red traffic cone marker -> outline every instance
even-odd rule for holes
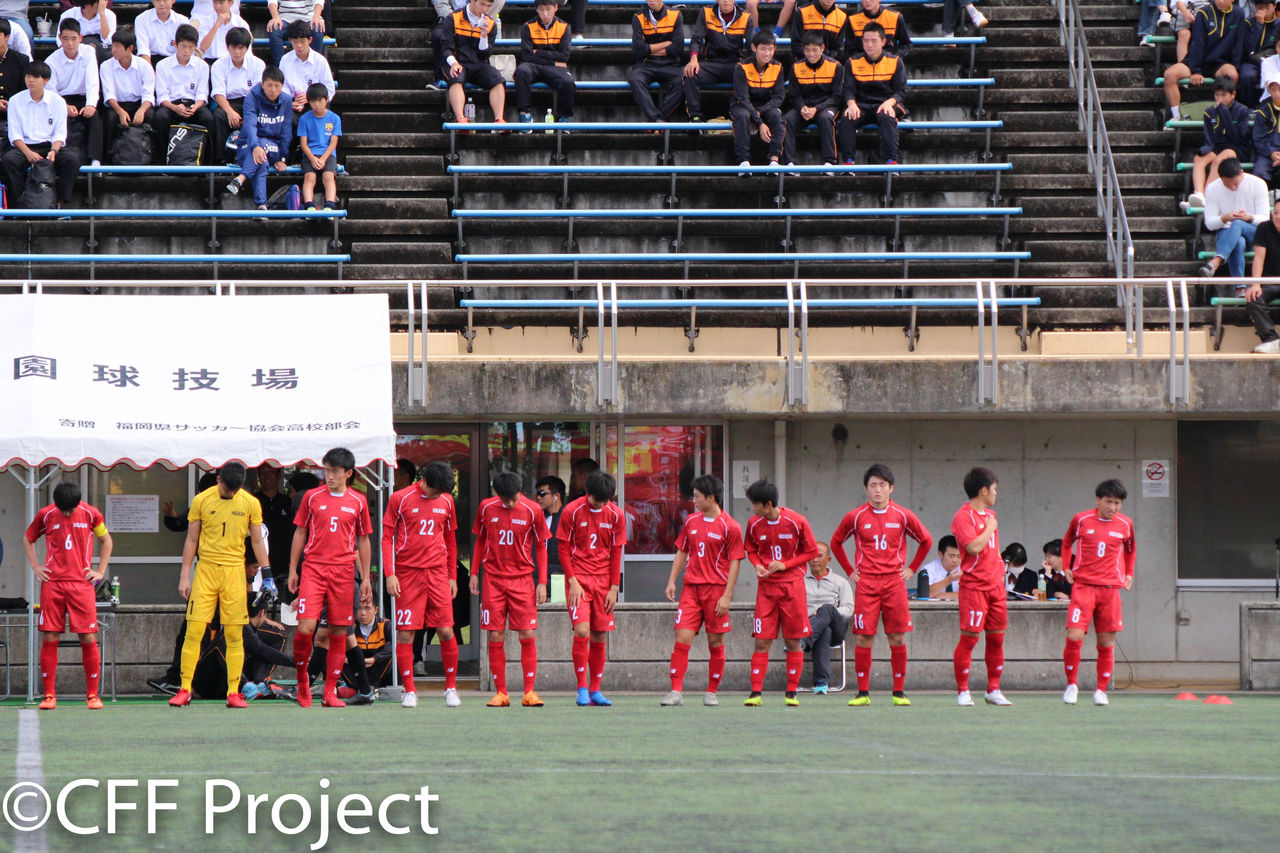
[[[1176,701],[1199,701],[1197,696],[1191,692],[1181,692],[1175,698]]]
[[[1204,700],[1204,704],[1225,705],[1232,705],[1234,704],[1226,695],[1210,695]]]

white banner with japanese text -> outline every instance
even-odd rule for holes
[[[269,460],[280,464],[317,463],[328,448],[343,446],[354,452],[358,466],[395,458],[387,296],[383,294],[295,296],[87,296],[42,294],[0,296],[0,467],[19,460],[32,467],[43,463],[149,466],[160,463],[178,467],[195,461],[212,467],[233,459],[252,466]]]

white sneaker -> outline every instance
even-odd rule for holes
[[[1258,344],[1252,350],[1253,353],[1262,354],[1275,354],[1280,353],[1280,340],[1272,340]]]
[[[1172,15],[1167,10],[1159,14],[1157,22],[1157,28],[1167,28],[1171,29],[1173,25]]]
[[[970,691],[966,690],[960,692],[957,697],[957,704],[961,707],[973,707],[975,703],[972,698]]]
[[[1109,705],[1109,700],[1105,691],[1098,689],[1093,693],[1093,703],[1097,706],[1105,706]]]
[[[93,167],[99,167],[102,165],[99,159],[93,159],[90,165]]]
[[[998,706],[1011,706],[1013,703],[1004,696],[1001,691],[997,690],[985,693],[984,697],[987,704]]]
[[[672,690],[662,698],[659,705],[668,707],[673,706],[679,706],[683,704],[683,700],[682,693],[679,691]]]
[[[456,689],[454,688],[447,688],[444,693],[445,703],[446,707],[459,707],[461,704],[460,698]]]
[[[1187,199],[1189,206],[1199,207],[1204,208],[1206,201],[1204,195],[1201,193],[1192,192]]]
[[[703,703],[707,707],[719,706],[718,697],[717,693],[711,692],[704,692]]]
[[[751,165],[750,161],[744,160],[739,163],[739,168],[749,168]],[[749,176],[751,174],[748,172],[739,172],[737,176],[744,178]]]
[[[1065,704],[1072,705],[1077,704],[1078,698],[1078,685],[1074,684],[1069,684],[1064,691],[1062,699]]]
[[[403,708],[416,708],[418,705],[418,698],[416,692],[406,692],[402,700],[401,704]]]

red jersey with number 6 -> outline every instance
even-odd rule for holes
[[[1074,516],[1062,541],[1062,555],[1073,572],[1073,582],[1106,587],[1123,587],[1127,578],[1133,576],[1136,557],[1135,533],[1132,520],[1118,512],[1110,519],[1103,520],[1095,510],[1087,510]],[[1076,554],[1072,555],[1072,546],[1077,546]]]
[[[804,516],[787,508],[781,508],[779,517],[775,522],[759,516],[754,516],[748,521],[745,538],[745,549],[752,563],[758,566],[766,566],[775,561],[782,561],[788,567],[759,580],[759,584],[780,583],[804,577],[805,565],[819,553],[810,525]]]
[[[504,506],[501,498],[496,496],[487,499],[480,504],[473,528],[473,534],[484,537],[485,554],[481,555],[483,572],[489,576],[514,578],[532,575],[535,568],[534,553],[537,548],[545,555],[549,532],[540,507],[521,493],[514,508]],[[545,567],[545,558],[538,562]]]
[[[970,586],[1003,586],[1005,571],[1000,553],[998,529],[993,532],[986,547],[976,555],[969,552],[966,547],[984,532],[988,517],[996,517],[993,509],[976,510],[966,501],[956,512],[951,528],[961,550],[962,559],[960,568],[962,573],[960,584]]]
[[[67,516],[53,504],[40,509],[26,531],[26,539],[34,545],[42,535],[46,536],[46,566],[50,572],[48,582],[61,581],[85,581],[85,570],[91,567],[93,555],[93,538],[107,533],[101,511],[90,505],[82,502]]]
[[[437,570],[453,569],[449,554],[456,555],[456,533],[458,526],[455,504],[452,495],[442,494],[428,498],[420,485],[415,484],[395,492],[390,498],[383,520],[383,561],[391,554],[394,558],[393,569],[414,568]]]
[[[675,542],[677,549],[687,554],[684,583],[724,584],[728,581],[730,561],[743,559],[745,555],[741,526],[727,513],[723,511],[712,520],[700,513],[695,513],[687,518]]]
[[[357,539],[372,534],[372,526],[367,501],[358,491],[348,488],[340,495],[333,495],[325,485],[310,490],[304,495],[294,520],[294,525],[307,530],[307,540],[304,549],[304,558],[308,567],[339,567],[345,570],[354,570],[357,553]]]
[[[877,510],[868,502],[847,513],[832,536],[833,552],[848,574],[855,568],[862,575],[874,577],[900,575],[906,564],[908,538],[921,542],[929,538],[929,533],[914,513],[890,500],[883,510]],[[852,565],[847,559],[843,543],[851,537],[855,540],[856,553]]]

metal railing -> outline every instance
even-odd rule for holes
[[[1118,175],[1108,136],[1103,108],[1090,58],[1087,39],[1077,0],[1057,0],[1060,24],[1060,42],[1067,52],[1069,79],[1076,90],[1079,123],[1086,136],[1086,150],[1090,173],[1094,176],[1099,216],[1103,219],[1107,238],[1108,260],[1112,261],[1116,278],[1131,279],[1134,275],[1134,245],[1125,209]],[[1126,292],[1117,285],[1117,299],[1120,306],[1125,307]]]

